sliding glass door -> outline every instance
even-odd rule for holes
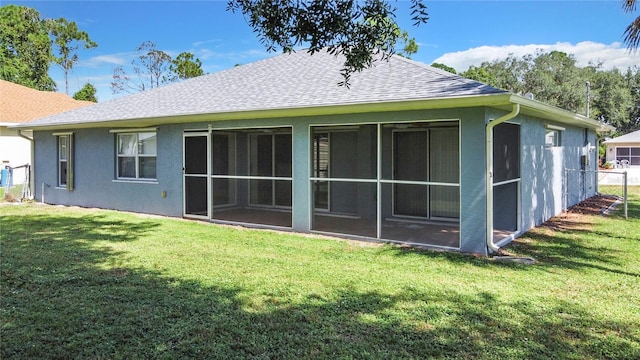
[[[393,179],[394,215],[426,218],[455,219],[459,218],[459,191],[458,186],[450,186],[459,182],[459,154],[458,129],[453,127],[398,130],[393,132],[394,151],[393,158]]]
[[[249,176],[254,177],[259,177],[259,179],[250,180],[250,201],[251,205],[272,207],[291,207],[292,199],[291,181],[292,171],[292,145],[291,134],[251,134],[249,138],[249,151],[250,155],[249,162]]]

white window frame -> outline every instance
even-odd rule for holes
[[[149,128],[147,129],[110,130],[110,132],[115,133],[115,171],[117,180],[146,181],[157,181],[157,128]],[[154,177],[141,177],[140,170],[140,158],[154,158],[156,162],[156,172]],[[149,134],[153,133],[156,139],[156,148],[154,153],[141,153],[140,150],[141,143],[140,142],[140,134]],[[135,136],[136,145],[133,154],[120,154],[119,151],[120,136],[131,136]],[[135,177],[121,176],[120,171],[120,158],[134,158],[135,172]]]
[[[557,147],[561,147],[561,134],[566,128],[550,124],[545,124],[545,146],[548,148]]]
[[[67,132],[63,133],[55,133],[52,135],[56,136],[56,177],[57,175],[56,183],[56,187],[69,190],[70,191],[74,189],[74,160],[73,156],[74,152],[73,149],[73,132]],[[66,176],[62,177],[62,164],[64,163],[66,167]],[[64,150],[62,149],[62,145],[64,145]]]

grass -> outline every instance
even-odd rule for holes
[[[616,212],[610,218],[583,216],[575,223],[533,230],[507,249],[514,254],[536,257],[536,265],[497,262],[484,258],[265,231],[109,211],[26,204],[0,206],[0,358],[162,359],[183,358],[237,359],[468,358],[505,359],[640,359],[640,187],[632,191],[628,222]]]

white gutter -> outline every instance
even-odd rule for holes
[[[516,117],[520,112],[520,104],[515,103],[511,112],[495,120],[491,121],[487,124],[485,133],[486,135],[486,188],[486,244],[489,252],[496,252],[501,248],[493,242],[493,165],[494,161],[493,156],[493,128],[498,125]]]
[[[33,138],[23,134],[23,133],[21,132],[25,130],[18,129],[18,135],[23,138],[31,142],[33,142]]]

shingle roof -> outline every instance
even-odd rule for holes
[[[635,142],[640,143],[640,130],[624,135],[605,141],[605,143],[611,144],[614,143],[631,143]]]
[[[36,90],[31,88],[9,82],[4,80],[0,80],[0,122],[5,123],[22,123],[47,116],[94,104],[93,102],[76,100],[63,93]]]
[[[373,67],[352,75],[349,88],[337,84],[343,80],[340,71],[343,66],[343,59],[324,52],[309,55],[305,50],[293,53],[281,55],[170,85],[118,98],[89,107],[37,120],[31,124],[44,126],[49,125],[98,122],[232,112],[329,106],[466,96],[500,94],[505,92],[481,83],[394,55],[390,60],[377,62]]]

